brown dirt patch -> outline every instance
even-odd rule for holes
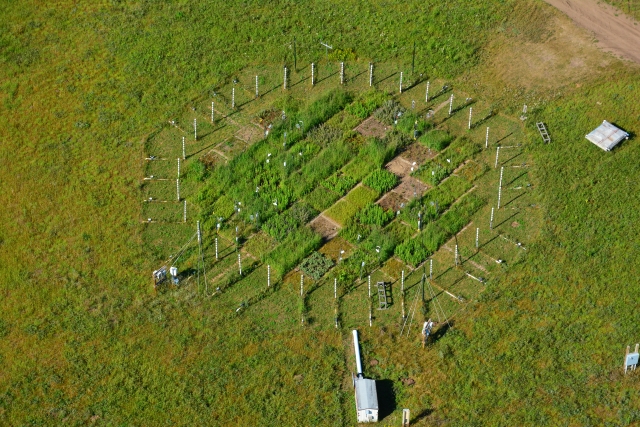
[[[579,26],[593,32],[595,37],[598,41],[598,46],[605,50],[640,64],[640,29],[636,21],[615,8],[596,0],[544,0],[566,14]],[[572,63],[577,62],[572,59]]]
[[[219,164],[223,164],[227,162],[228,161],[213,151],[209,151],[199,159],[208,167],[211,168]]]
[[[254,125],[246,125],[241,128],[236,132],[235,137],[241,140],[250,145],[262,139],[263,135],[263,131]]]
[[[402,178],[409,175],[411,171],[412,164],[406,160],[399,156],[388,162],[385,168],[389,171]]]
[[[362,135],[366,137],[375,137],[382,138],[387,134],[388,127],[373,117],[369,117],[353,130],[358,132]]]
[[[310,222],[309,226],[316,232],[322,236],[326,241],[330,240],[336,236],[341,228],[339,225],[327,217],[321,214]]]
[[[382,198],[376,203],[386,210],[390,210],[396,212],[400,209],[400,204],[408,204],[408,200],[401,195],[393,191],[391,191],[382,197]]]
[[[402,153],[401,157],[411,163],[416,162],[418,166],[437,155],[437,153],[435,150],[431,150],[419,142],[415,142],[407,147]]]
[[[430,187],[417,179],[409,176],[403,178],[401,184],[392,191],[396,192],[406,199],[411,200],[415,197],[421,197],[427,190]]]

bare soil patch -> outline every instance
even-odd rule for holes
[[[367,119],[354,129],[362,135],[366,137],[375,137],[382,138],[386,135],[388,128],[387,126],[376,119],[372,116]]]
[[[321,214],[308,224],[312,229],[323,237],[327,241],[332,239],[337,235],[341,228],[338,224],[322,214]]]
[[[402,179],[401,184],[392,191],[397,193],[408,200],[412,200],[414,197],[422,197],[427,190],[428,190],[429,186],[423,183],[417,179],[411,176],[407,176]]]
[[[385,168],[389,171],[402,178],[409,175],[411,172],[412,163],[399,156],[388,162]]]
[[[401,157],[411,163],[415,162],[419,165],[436,156],[437,152],[428,148],[419,142],[415,142],[407,147],[402,153]]]
[[[595,0],[544,0],[564,13],[578,25],[592,32],[597,40],[597,45],[604,50],[626,59],[633,61],[640,64],[640,25],[633,19],[614,7]]]
[[[245,125],[236,132],[235,137],[241,140],[250,145],[258,141],[262,138],[264,133],[261,129],[254,125]]]
[[[400,209],[400,204],[407,204],[409,200],[405,198],[400,194],[392,191],[382,197],[377,203],[379,205],[386,210],[390,210],[396,212]]]

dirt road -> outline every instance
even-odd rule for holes
[[[560,10],[580,26],[594,33],[600,47],[617,55],[640,64],[640,23],[625,15],[617,9],[596,0],[544,0],[548,3]]]

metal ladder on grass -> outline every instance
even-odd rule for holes
[[[536,125],[542,138],[545,143],[550,143],[551,139],[543,122],[537,122]]]
[[[386,287],[386,286],[385,282],[377,282],[378,296],[379,304],[379,308],[380,310],[389,308],[388,307]]]

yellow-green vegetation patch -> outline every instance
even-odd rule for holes
[[[346,195],[344,199],[340,200],[333,206],[324,213],[338,223],[343,226],[362,208],[368,204],[376,200],[378,196],[378,192],[361,184]]]
[[[275,239],[263,231],[260,231],[252,236],[245,244],[243,248],[248,252],[257,258],[261,259],[269,252],[274,249],[277,243]]]

